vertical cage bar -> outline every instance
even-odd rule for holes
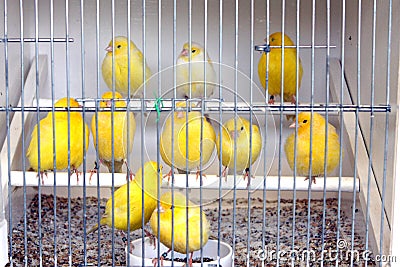
[[[338,186],[338,190],[337,219],[336,242],[336,247],[337,251],[341,246],[339,244],[340,239],[341,219],[341,205],[342,191],[343,153],[343,148],[344,140],[343,142],[344,128],[344,116],[342,108],[339,112],[339,142],[340,146],[339,159],[339,169]],[[340,87],[339,105],[343,105],[344,99],[344,89],[346,81],[345,82],[344,72],[346,64],[345,63],[345,49],[346,27],[346,1],[342,0],[341,5],[342,5],[341,22],[341,42],[340,59],[342,64],[340,82],[341,86]],[[335,262],[335,266],[338,267],[339,265],[339,258],[337,258]]]
[[[95,105],[96,109],[94,114],[95,118],[95,133],[91,133],[96,136],[96,140],[99,140],[98,125],[99,121],[98,119],[99,103],[98,99],[100,98],[100,12],[99,10],[100,0],[96,0],[96,69],[97,73],[96,78],[96,98]],[[95,168],[97,168],[96,172],[97,186],[96,190],[98,202],[97,203],[97,225],[101,226],[100,225],[101,219],[100,213],[101,215],[100,206],[100,201],[101,197],[100,188],[100,170],[99,149],[99,142],[97,141],[95,146],[96,160],[95,164]],[[100,267],[101,265],[101,240],[100,229],[97,232],[97,266]]]
[[[374,0],[373,3],[372,31],[372,52],[371,75],[371,93],[370,98],[371,102],[370,126],[369,133],[370,137],[369,140],[369,150],[368,171],[367,194],[366,212],[365,217],[366,221],[365,236],[365,249],[367,252],[369,248],[368,245],[370,217],[370,211],[371,189],[372,165],[373,145],[374,133],[373,128],[374,130],[374,105],[375,101],[374,97],[375,91],[375,75],[376,53],[376,19],[377,5],[376,0]],[[369,263],[365,260],[365,267]],[[382,196],[385,197],[385,195]]]
[[[219,0],[219,29],[218,27],[219,33],[218,41],[219,46],[218,57],[218,94],[219,100],[223,98],[222,88],[221,84],[222,80],[222,57],[223,35],[223,0]],[[218,186],[218,230],[217,239],[218,237],[217,244],[217,258],[218,262],[217,263],[219,267],[221,260],[221,239],[222,235],[221,234],[222,212],[222,184],[221,179],[219,179]],[[223,102],[219,101],[219,121],[222,122],[222,103]],[[218,169],[218,173],[219,177],[222,177],[222,162],[220,159]],[[218,126],[219,136],[222,137],[222,123],[219,123]],[[222,147],[222,138],[219,138],[219,147]],[[222,159],[222,149],[220,149],[219,158]]]
[[[311,198],[312,190],[311,192],[312,180],[312,158],[313,136],[313,110],[314,100],[315,78],[315,31],[316,25],[315,27],[316,21],[316,4],[315,0],[312,0],[312,17],[311,50],[311,108],[311,117],[310,130],[309,163],[309,169],[308,178],[309,180],[307,205],[307,243],[306,248],[308,252],[310,248],[310,239],[311,217]],[[311,254],[307,253],[307,260],[306,262],[308,266],[310,262],[310,255]]]
[[[386,113],[385,124],[385,139],[384,148],[383,171],[383,177],[381,213],[381,222],[379,244],[379,254],[382,259],[383,252],[384,241],[384,230],[385,220],[387,215],[385,209],[386,196],[387,176],[387,168],[388,152],[389,130],[389,113]],[[388,15],[388,27],[387,58],[387,68],[386,73],[387,71],[386,80],[386,105],[389,105],[390,101],[390,97],[391,67],[391,51],[392,35],[391,37],[392,29],[392,19],[393,13],[392,15],[393,4],[392,0],[389,0]],[[382,260],[379,265],[382,266]]]

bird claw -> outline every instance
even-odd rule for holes
[[[43,173],[46,177],[47,179],[48,177],[47,172],[45,171],[41,171],[40,174],[41,182],[43,186],[44,184],[44,178]]]
[[[163,260],[167,257],[168,253],[172,250],[170,248],[168,251],[163,253],[160,257],[159,259],[160,263],[161,266],[163,267],[164,266],[163,264]],[[154,267],[158,266],[157,265],[158,259],[156,258],[155,257],[152,261],[152,262],[154,265]]]
[[[296,96],[294,95],[292,95],[292,101],[291,102],[292,104],[296,104]]]
[[[229,167],[225,166],[222,172],[220,177],[224,177],[225,178],[225,182],[227,182],[227,168]]]
[[[167,177],[168,184],[169,186],[170,182],[172,175],[172,168],[167,174],[163,176],[163,179]]]
[[[311,179],[314,184],[316,184],[316,176],[312,176]],[[306,177],[304,181],[307,181],[309,178],[310,177]]]
[[[200,174],[200,170],[197,170],[196,175],[196,182],[199,178]],[[200,175],[205,178],[207,178],[205,174],[203,173]],[[201,184],[202,186],[202,183]]]
[[[245,181],[247,176],[248,182],[247,187],[251,186],[250,185],[250,183],[251,179],[249,178],[253,178],[254,180],[255,176],[253,175],[250,176],[250,172],[249,168],[246,168],[244,172],[243,178]]]
[[[71,177],[75,172],[77,179],[77,185],[79,182],[79,175],[83,173],[77,170],[79,169],[76,169],[73,165],[72,168],[70,175]]]
[[[151,234],[148,230],[144,229],[145,235],[145,236],[149,238],[150,245],[154,247],[154,251],[156,249],[156,245],[155,236]]]
[[[124,162],[129,173],[129,180],[132,181],[135,176],[131,171],[126,160]],[[127,181],[128,179],[128,174],[127,176]]]
[[[97,163],[96,161],[94,162],[95,166],[94,169],[93,169],[89,171],[90,173],[89,180],[89,184],[91,184],[91,179],[93,175],[93,174],[97,173],[97,171],[99,168]]]

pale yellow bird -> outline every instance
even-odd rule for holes
[[[312,149],[311,158],[312,164],[311,177],[314,183],[316,183],[315,177],[324,175],[325,149],[325,129],[326,121],[319,113],[313,113],[312,124]],[[297,175],[306,176],[308,180],[309,172],[310,146],[311,113],[309,112],[303,112],[298,114],[298,129],[296,165],[297,169]],[[328,123],[328,131],[327,136],[328,140],[326,164],[327,164],[327,174],[333,171],[339,163],[340,151],[340,146],[339,139],[334,126]],[[294,150],[295,132],[286,139],[284,150],[285,148],[286,157],[291,169],[294,170]],[[295,122],[289,127],[294,128],[295,126]]]
[[[174,245],[174,251],[184,254],[188,251],[190,252],[189,266],[192,266],[192,262],[193,252],[201,249],[208,241],[210,234],[210,225],[204,212],[205,211],[200,212],[200,207],[189,200],[187,205],[185,196],[178,192],[174,192],[174,201],[172,201],[172,194],[169,190],[160,197],[160,209],[155,209],[150,219],[150,225],[154,236],[157,237],[160,235],[159,241],[167,247],[169,248],[168,253],[171,251],[172,245],[172,229],[174,229],[173,243]],[[186,240],[187,235],[186,231],[188,228],[188,244]],[[160,223],[160,227],[158,230],[158,216]],[[153,263],[157,263],[157,259],[153,259]],[[173,225],[172,222],[172,213],[174,217]],[[159,258],[162,262],[163,257]]]
[[[136,127],[136,124],[134,116],[132,112],[120,111],[114,111],[114,113],[110,112],[98,112],[97,127],[96,126],[96,116],[94,115],[91,122],[91,127],[93,138],[94,147],[97,148],[96,141],[96,127],[99,139],[98,150],[100,160],[112,173],[112,145],[114,146],[114,171],[119,173],[122,172],[122,167],[126,162],[127,156],[131,153],[133,144]],[[113,98],[113,92],[107,92],[102,95],[103,100],[99,103],[101,108],[110,107],[112,106],[112,99],[120,99],[123,97],[117,91]],[[126,107],[126,101],[115,101],[115,108],[121,108]],[[114,130],[114,143],[112,144],[112,129]],[[112,127],[112,116],[113,118],[113,128]],[[129,126],[129,137],[128,134],[128,124]]]
[[[300,88],[303,74],[303,69],[301,61],[296,52],[296,48],[284,48],[284,72],[283,87],[281,83],[282,79],[282,48],[278,48],[271,48],[268,54],[269,59],[268,66],[268,92],[270,96],[269,104],[274,104],[274,96],[281,95],[281,88],[283,88],[283,92],[284,100],[286,102],[296,103],[296,66],[298,70],[298,84],[297,88]],[[269,35],[269,42],[270,46],[282,46],[284,41],[284,46],[294,46],[293,41],[285,34],[283,39],[283,35],[280,31]],[[267,53],[262,53],[258,66],[258,72],[261,85],[266,89],[266,81]]]
[[[210,97],[213,93],[216,82],[216,74],[211,60],[208,54],[205,55],[204,48],[198,44],[193,42],[190,48],[189,43],[185,43],[181,52],[177,60],[176,72],[177,94],[178,98],[197,98]],[[206,87],[206,95],[203,93]],[[190,78],[190,72],[191,74],[191,81]]]
[[[219,134],[216,141],[217,147],[217,153],[223,166],[225,167],[221,175],[226,178],[227,174],[227,168],[232,169],[235,165],[234,157],[235,145],[235,135],[236,137],[236,171],[244,171],[244,178],[249,177],[249,168],[258,158],[261,152],[262,144],[262,137],[258,126],[254,124],[251,127],[252,131],[250,140],[250,122],[245,118],[238,116],[236,122],[236,129],[235,126],[235,118],[230,119],[223,125],[221,135],[222,133],[222,151],[220,148],[220,141],[221,137]],[[252,145],[250,154],[250,143]],[[222,159],[220,158],[222,153]],[[251,154],[251,162],[250,160],[250,156]]]
[[[115,89],[125,97],[128,95],[128,39],[122,35],[114,38],[115,46],[113,46],[112,39],[106,49],[107,52],[102,64],[102,72],[103,78],[109,89],[112,89],[113,74],[112,63],[112,55],[114,52],[115,85]],[[130,94],[134,97],[140,97],[143,95],[139,91],[144,82],[148,80],[152,74],[151,70],[147,65],[147,63],[143,63],[143,54],[131,40],[130,43]],[[143,73],[145,70],[145,79],[143,79]]]
[[[38,160],[38,128],[36,124],[31,135],[31,140],[28,148],[26,154],[32,168],[36,171],[40,168],[42,173],[54,169],[54,164],[53,157],[54,153],[53,141],[55,138],[56,144],[55,152],[56,158],[56,170],[63,170],[68,168],[68,151],[70,151],[70,164],[72,171],[76,173],[78,180],[78,173],[77,168],[82,164],[84,155],[87,150],[89,142],[89,129],[87,125],[84,121],[80,112],[69,112],[70,130],[68,132],[68,112],[64,111],[57,111],[54,113],[55,127],[55,136],[53,136],[53,113],[49,112],[47,116],[40,121],[40,166]],[[56,107],[67,107],[69,101],[69,106],[73,108],[80,107],[77,101],[73,99],[62,98],[53,105]],[[68,135],[70,142],[70,150],[68,146]],[[42,176],[42,184],[43,182],[43,174]]]
[[[197,175],[199,175],[199,168],[201,161],[203,167],[208,163],[215,148],[215,141],[216,137],[215,132],[210,122],[206,117],[202,117],[200,112],[196,111],[188,111],[188,118],[186,115],[186,109],[180,110],[174,112],[174,131],[172,134],[172,119],[171,114],[166,120],[160,138],[160,153],[162,158],[166,164],[179,170],[184,171],[186,170],[186,164],[188,158],[188,165],[187,167],[189,171],[193,170],[197,168]],[[186,102],[181,102],[177,104],[177,108],[182,108],[186,107]],[[201,141],[201,122],[203,122],[203,135]],[[172,152],[172,135],[174,138],[174,146]],[[200,158],[200,153],[201,143],[202,145],[202,158]],[[172,174],[172,170],[167,175],[169,178]],[[172,153],[174,156],[174,160],[172,163]],[[186,140],[188,140],[188,148],[186,145]],[[188,157],[186,157],[186,152],[188,149]],[[185,134],[188,130],[188,136]]]
[[[130,232],[142,228],[142,216],[144,216],[145,223],[148,222],[157,204],[157,180],[159,180],[160,186],[162,181],[162,167],[160,164],[157,168],[157,163],[152,161],[144,163],[144,184],[142,184],[142,168],[139,169],[136,174],[134,180],[122,186],[114,192],[114,214],[112,214],[112,197],[107,202],[105,212],[100,220],[100,224],[112,227],[112,215],[114,215],[114,227],[120,230],[128,231],[128,223],[130,226]],[[130,206],[130,221],[127,220],[128,205],[127,192],[128,185],[130,192],[129,204]],[[142,214],[142,187],[144,190],[144,213]],[[86,233],[90,234],[98,229],[98,225],[96,225]]]

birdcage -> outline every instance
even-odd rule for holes
[[[399,1],[311,1],[238,1],[192,1],[77,1],[6,1],[1,5],[2,31],[0,118],[4,127],[1,131],[0,266],[180,266],[184,264],[196,266],[375,266],[394,266],[400,259],[397,227],[399,220],[397,187],[399,34],[395,29],[398,24]],[[59,119],[63,121],[63,135],[57,135]],[[108,224],[92,232],[88,230],[96,224]],[[118,52],[121,47],[126,49],[121,62]],[[65,97],[67,105],[59,106],[57,100]],[[145,166],[148,161],[155,161],[154,170]],[[118,35],[133,41],[121,44]],[[101,97],[106,91],[112,92],[108,100]],[[230,156],[227,164],[222,161],[225,152]],[[66,151],[58,154],[57,147],[67,147]],[[102,149],[109,151],[109,159],[102,155]],[[233,131],[225,124],[232,118]],[[105,129],[109,136],[101,143]],[[240,134],[244,129],[247,137],[242,140]],[[225,147],[225,131],[230,141]],[[124,157],[116,156],[121,150],[125,152]],[[57,159],[65,164],[59,169]],[[338,146],[331,149],[331,141]]]

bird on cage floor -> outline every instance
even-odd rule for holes
[[[213,64],[209,56],[201,45],[194,42],[192,42],[190,48],[189,43],[185,43],[182,50],[177,59],[176,74],[177,94],[178,98],[205,98],[204,91],[206,88],[206,97],[209,98],[213,93],[216,82],[216,73],[214,69]]]
[[[170,115],[166,120],[160,138],[160,153],[163,160],[166,164],[179,170],[185,173],[183,170],[191,171],[192,170],[197,169],[196,176],[196,181],[200,174],[200,165],[205,166],[210,159],[215,147],[215,142],[216,136],[212,124],[207,116],[202,116],[200,112],[194,111],[187,111],[183,109],[174,112],[173,116],[174,120],[174,131],[172,134],[172,116]],[[186,103],[185,101],[177,103],[177,108],[186,108]],[[172,169],[165,177],[168,177],[169,182],[172,174]],[[174,139],[174,149],[172,152],[172,136]],[[203,123],[203,129],[201,132],[201,126]],[[185,157],[187,153],[189,157]],[[202,175],[206,177],[204,173]]]
[[[244,170],[244,174],[243,179],[248,178],[248,187],[250,184],[250,179],[249,168],[257,159],[261,153],[262,143],[262,137],[258,126],[254,124],[251,125],[251,139],[250,136],[250,122],[245,118],[238,116],[236,120],[236,128],[235,125],[235,118],[232,118],[223,125],[221,133],[218,135],[216,143],[217,147],[217,154],[224,167],[224,169],[221,176],[227,178],[227,168],[232,169],[236,166],[236,170],[240,171]],[[236,140],[236,163],[234,159],[235,144]],[[252,145],[250,154],[250,143]],[[222,145],[220,149],[220,142],[222,142]],[[250,156],[251,154],[251,163],[250,160]],[[220,158],[222,153],[222,159]]]
[[[303,73],[303,69],[301,61],[297,54],[296,48],[284,48],[283,52],[284,62],[283,87],[282,84],[282,48],[272,47],[269,52],[263,52],[258,65],[258,73],[260,82],[263,88],[266,89],[267,61],[267,53],[268,55],[268,94],[270,95],[269,104],[274,104],[275,100],[274,97],[278,95],[281,96],[281,89],[283,89],[283,100],[286,102],[296,103],[296,89],[300,89]],[[265,40],[271,46],[294,46],[294,44],[290,37],[280,32],[276,32],[269,36],[269,42]],[[294,115],[287,115],[287,120],[294,120]],[[298,72],[298,86],[296,86],[296,69]]]
[[[188,200],[188,205],[185,195],[178,192],[174,192],[174,197],[172,202],[172,194],[170,190],[160,197],[160,207],[155,209],[150,219],[150,224],[153,236],[157,237],[159,234],[160,238],[159,241],[170,249],[159,258],[161,264],[166,255],[172,250],[172,243],[174,246],[174,251],[184,254],[188,251],[190,254],[190,258],[188,261],[189,266],[192,266],[193,252],[201,249],[208,241],[210,234],[210,224],[203,210],[200,214],[200,206]],[[155,267],[158,260],[157,258],[152,260]],[[186,242],[187,238],[187,233],[186,229],[188,229],[188,243]],[[174,230],[173,241],[172,238],[172,228]],[[172,225],[172,213],[174,219]],[[158,220],[160,224],[160,228],[158,228]]]
[[[96,115],[93,115],[91,123],[91,127],[93,138],[94,147],[97,149],[96,135],[98,135],[98,150],[100,162],[104,164],[108,168],[109,172],[113,172],[113,162],[114,164],[114,172],[121,173],[123,164],[126,165],[131,181],[133,175],[131,172],[126,160],[128,155],[132,152],[132,150],[136,128],[136,122],[132,112],[114,110],[114,112],[98,112],[96,124]],[[100,108],[111,108],[112,106],[113,99],[122,99],[122,95],[117,92],[114,93],[110,91],[103,94],[100,103]],[[127,106],[125,101],[114,101],[115,104],[115,108],[126,108]],[[91,173],[90,178],[96,171],[96,167]],[[114,141],[112,144],[112,134],[114,134]],[[129,137],[128,134],[128,126],[129,128]]]
[[[109,89],[113,89],[113,53],[114,55],[114,66],[115,86],[115,90],[125,97],[129,96],[128,95],[128,46],[129,40],[123,36],[118,36],[114,38],[114,47],[112,40],[105,49],[107,52],[102,64],[102,76]],[[149,80],[152,74],[152,73],[146,62],[143,62],[143,54],[131,40],[130,43],[130,91],[131,97],[141,97],[144,93],[139,89],[143,89],[143,83]],[[143,78],[143,73],[145,70],[145,81]]]
[[[40,170],[40,175],[44,185],[43,174],[47,175],[47,170],[54,170],[54,162],[53,158],[54,154],[53,140],[56,140],[55,148],[56,164],[55,166],[57,170],[64,170],[71,166],[71,174],[75,173],[78,181],[80,172],[76,169],[82,164],[84,155],[88,149],[89,141],[89,129],[82,117],[81,113],[77,112],[57,111],[54,112],[55,134],[53,137],[53,113],[49,112],[46,117],[40,120],[40,134],[39,138],[40,146],[40,151],[38,154],[38,125],[35,125],[31,136],[31,140],[26,155],[32,169],[36,171]],[[66,97],[57,101],[53,106],[57,108],[68,108],[68,102],[71,108],[80,107],[79,103],[73,98],[69,98],[69,102]],[[70,149],[68,149],[68,139],[70,143]],[[85,147],[84,144],[84,131],[85,133]],[[40,167],[39,164],[39,154],[40,156]],[[68,161],[68,154],[70,156]]]
[[[310,173],[309,165],[310,153],[310,133],[312,128],[312,143],[311,164],[312,162],[311,177],[312,181],[316,184],[316,177],[324,175],[325,151],[325,136],[327,136],[327,140],[326,174],[331,172],[339,165],[340,149],[340,144],[338,135],[334,126],[328,123],[328,130],[327,135],[325,130],[326,122],[324,117],[317,113],[313,113],[311,122],[311,112],[303,112],[298,114],[298,132],[296,152],[296,165],[297,175],[307,176],[306,181]],[[295,149],[294,145],[295,139],[295,133],[292,133],[286,140],[284,148],[286,155],[287,162],[292,170],[294,169],[294,153]],[[290,127],[295,128],[297,123],[293,123]]]
[[[112,203],[112,197],[109,198],[106,204],[105,212],[100,221],[100,225],[107,225],[111,228],[113,222],[112,217],[114,214],[114,227],[119,230],[128,231],[128,222],[130,226],[130,232],[142,228],[142,217],[143,215],[145,224],[148,222],[157,204],[157,180],[158,178],[160,185],[162,181],[162,165],[157,166],[157,162],[149,161],[144,164],[144,168],[143,170],[144,176],[142,176],[142,167],[137,171],[134,180],[122,186],[114,192],[114,210]],[[127,194],[128,186],[130,194],[129,197],[130,220],[129,223],[127,217],[128,207]],[[97,224],[87,231],[87,235],[95,231],[100,227]],[[144,202],[142,202],[142,187],[144,192]],[[144,212],[142,215],[142,203],[144,203]],[[145,230],[146,234],[150,234]],[[144,185],[142,182],[143,179]]]

